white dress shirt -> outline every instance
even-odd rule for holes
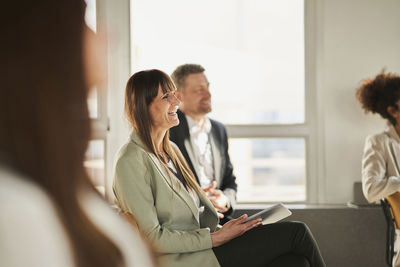
[[[189,129],[191,143],[197,163],[199,172],[198,173],[199,182],[201,187],[206,187],[210,185],[214,179],[214,171],[213,158],[210,140],[211,124],[210,120],[206,117],[198,123],[190,117],[186,115],[187,120]]]

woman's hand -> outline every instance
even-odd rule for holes
[[[245,223],[244,222],[248,217],[246,213],[238,218],[230,221],[224,224],[222,228],[216,232],[212,233],[211,234],[212,246],[217,247],[229,241],[234,238],[239,236],[251,229],[258,226],[262,224],[262,218],[257,218],[252,220]]]

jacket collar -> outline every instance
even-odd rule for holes
[[[140,138],[137,132],[135,130],[130,134],[131,141],[140,147],[145,150],[151,160],[163,178],[170,187],[188,206],[192,212],[197,221],[199,221],[199,210],[197,206],[192,197],[183,187],[178,180],[174,178],[173,174],[169,174],[167,170],[153,153],[150,153]]]
[[[190,116],[186,115],[187,123],[189,128],[189,132],[191,135],[196,134],[202,132],[208,134],[210,133],[211,129],[211,123],[209,118],[205,116],[204,117],[202,123],[198,123],[191,118]]]
[[[388,135],[399,143],[400,143],[400,138],[396,131],[396,130],[392,124],[390,123],[388,123],[386,128],[385,131]]]
[[[138,133],[134,130],[133,130],[130,135],[130,137],[131,141],[135,143],[137,145],[143,149],[147,152],[148,152],[148,148],[145,146],[140,137]]]
[[[179,127],[179,129],[182,129],[183,133],[185,138],[189,138],[190,135],[188,123],[186,117],[186,116],[183,112],[178,109],[177,113],[178,117],[178,118],[180,122],[179,126],[175,126],[175,127]]]
[[[221,181],[221,160],[222,162],[221,152],[222,146],[218,138],[217,129],[213,124],[212,120],[208,119],[209,123],[210,131],[209,129],[210,135],[210,141],[212,150],[214,167],[214,174],[217,185],[219,188]],[[198,168],[198,164],[196,160],[190,139],[190,133],[189,124],[185,114],[179,110],[177,112],[180,123],[179,127],[182,129],[184,138],[183,143],[186,149],[186,151],[189,157],[190,162],[193,166],[195,178],[199,181],[197,174],[199,172]]]

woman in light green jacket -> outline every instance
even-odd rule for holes
[[[315,241],[306,226],[301,223],[281,223],[261,226],[261,219],[256,219],[246,222],[247,214],[228,222],[222,228],[218,229],[218,215],[215,209],[195,180],[193,175],[178,148],[169,141],[169,129],[179,124],[176,112],[180,102],[175,95],[175,87],[168,75],[158,70],[149,70],[136,73],[129,79],[126,87],[125,104],[126,115],[134,129],[127,144],[120,150],[116,167],[113,188],[118,204],[123,212],[131,213],[136,220],[140,231],[151,241],[160,254],[161,263],[167,266],[183,267],[212,266],[325,266]]]

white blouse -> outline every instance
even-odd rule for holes
[[[362,162],[362,179],[363,191],[365,196],[369,202],[375,202],[400,190],[400,174],[399,170],[400,156],[400,139],[395,129],[392,125],[388,125],[388,128],[383,132],[379,134],[366,137]]]
[[[46,193],[38,186],[12,171],[0,166],[0,266],[25,267],[70,267],[75,265],[73,252],[66,232],[57,214],[55,206]],[[84,209],[92,220],[119,248],[122,253],[127,266],[135,267],[148,266],[153,266],[148,252],[145,248],[139,236],[132,230],[130,225],[121,218],[95,193],[81,194],[80,201]]]
[[[197,194],[194,190],[188,189],[187,191],[192,198],[199,210],[199,216],[204,210],[204,206],[200,206],[200,200]],[[175,174],[171,172],[172,169],[173,171],[173,172],[177,173],[177,170],[175,166],[172,161],[173,160],[169,160],[167,164],[170,169],[171,169],[170,171],[170,175],[175,176]],[[179,180],[178,177],[177,179]],[[180,182],[182,183],[181,180]]]
[[[211,124],[210,120],[206,117],[199,123],[193,120],[190,116],[186,115],[186,117],[188,124],[191,144],[193,148],[197,163],[198,169],[198,176],[201,187],[207,187],[211,184],[214,179],[214,163],[210,140]]]

